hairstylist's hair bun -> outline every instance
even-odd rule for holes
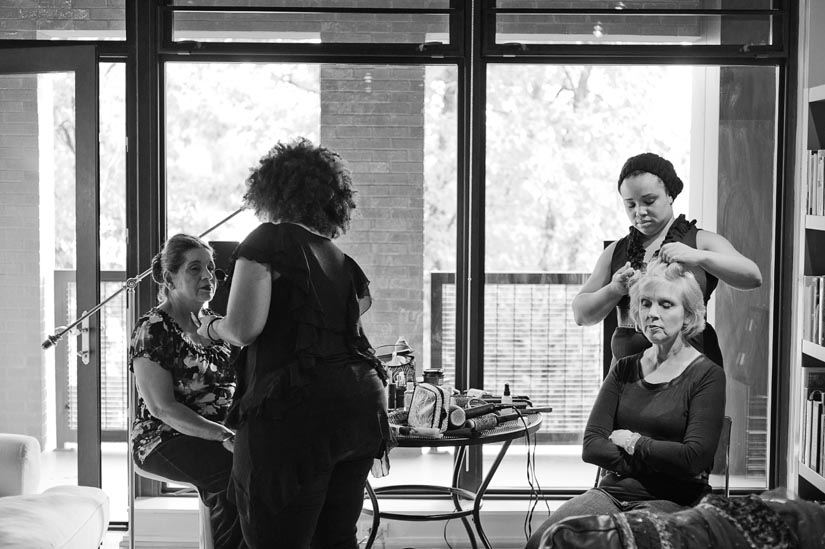
[[[679,195],[684,186],[683,181],[677,175],[672,163],[666,159],[653,153],[647,152],[629,158],[625,163],[621,171],[618,181],[618,188],[620,189],[623,181],[628,177],[642,173],[649,173],[659,177],[662,181],[669,196],[675,198]]]

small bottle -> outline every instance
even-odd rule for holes
[[[405,402],[405,394],[406,386],[398,384],[396,385],[395,400],[395,405],[396,409],[400,409],[401,410],[406,409]]]
[[[392,398],[394,399],[394,407],[397,409],[406,409],[404,405],[405,400],[406,380],[405,374],[402,372],[398,372],[395,377],[395,390],[392,394]]]
[[[415,384],[409,380],[406,385],[406,389],[403,395],[403,409],[409,411],[412,400]]]
[[[392,410],[397,407],[396,402],[396,384],[392,381],[387,384],[386,394],[387,392],[387,398],[388,410]]]
[[[503,394],[501,398],[501,405],[512,405],[513,401],[510,391],[509,383],[504,383],[504,390]]]

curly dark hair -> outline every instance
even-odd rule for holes
[[[349,227],[351,212],[356,206],[354,202],[351,177],[340,156],[335,152],[323,147],[316,146],[307,138],[299,138],[288,144],[279,142],[262,158],[246,181],[247,189],[243,198],[246,205],[254,209],[256,214],[264,213],[276,220],[301,223],[330,238],[334,238],[346,232]]]
[[[683,182],[678,176],[672,163],[668,160],[654,153],[647,152],[628,158],[623,166],[618,181],[618,189],[620,190],[622,184],[626,178],[645,173],[649,173],[659,178],[663,183],[666,189],[667,195],[675,199],[681,192],[684,186]]]

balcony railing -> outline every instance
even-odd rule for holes
[[[588,275],[583,273],[487,273],[485,277],[484,306],[484,371],[485,389],[500,393],[504,383],[509,383],[514,393],[528,395],[535,405],[552,406],[554,411],[545,417],[541,432],[545,441],[560,443],[579,443],[590,411],[602,380],[602,324],[589,327],[578,327],[572,317],[572,302]],[[455,274],[438,272],[431,275],[432,294],[431,303],[431,368],[443,368],[448,378],[455,374]]]
[[[528,395],[536,405],[553,406],[553,412],[545,417],[541,433],[543,441],[559,443],[579,443],[591,407],[601,382],[602,362],[602,326],[578,327],[572,317],[571,302],[588,276],[582,273],[487,273],[485,280],[484,378],[487,390],[498,392],[508,382],[515,393]],[[126,420],[126,351],[127,345],[125,300],[116,300],[102,310],[101,329],[102,430],[104,440],[125,440]],[[448,379],[455,375],[455,274],[435,272],[431,276],[431,367],[442,367]],[[61,444],[75,440],[77,391],[75,373],[75,338],[69,337],[58,351],[58,380],[59,440]],[[73,320],[74,302],[74,271],[55,272],[56,324],[66,324]],[[125,273],[101,272],[101,295],[107,296],[118,290]]]

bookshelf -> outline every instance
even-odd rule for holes
[[[800,1],[800,21],[805,25],[800,30],[800,86],[801,96],[800,115],[802,146],[800,153],[801,183],[798,187],[800,200],[799,249],[800,255],[797,300],[802,320],[795,332],[799,345],[798,370],[800,383],[794,401],[799,443],[794,455],[796,477],[797,491],[800,497],[813,500],[825,500],[825,404],[816,399],[809,401],[809,397],[825,394],[825,58],[819,53],[825,50],[825,2],[817,0]]]

